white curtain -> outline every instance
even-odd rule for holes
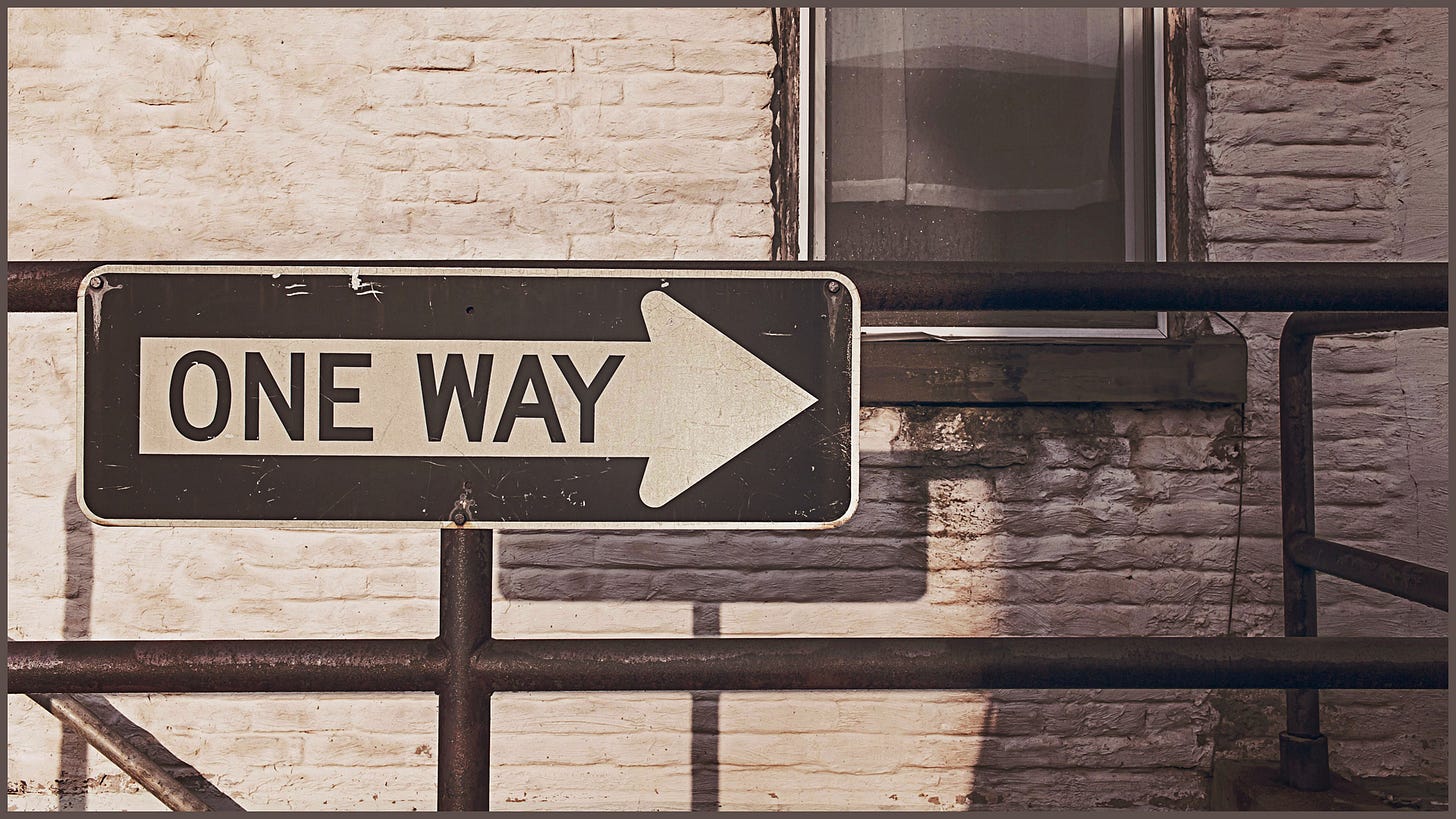
[[[1076,9],[914,8],[910,9],[834,8],[829,13],[829,200],[833,202],[895,202],[986,211],[1070,210],[1121,196],[1112,138],[1120,125],[1115,110],[1121,37],[1120,8]]]

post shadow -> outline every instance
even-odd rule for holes
[[[91,635],[92,599],[94,584],[94,539],[90,522],[79,507],[76,497],[76,481],[74,475],[69,483],[63,509],[65,534],[64,594],[62,638],[66,640],[88,640]],[[75,699],[122,734],[136,747],[167,769],[214,811],[243,811],[241,807],[192,766],[174,755],[152,734],[134,723],[99,694],[75,694]],[[62,723],[58,780],[58,811],[87,811],[88,793],[87,742],[66,724]]]
[[[498,579],[501,595],[510,600],[565,601],[692,601],[694,637],[719,637],[722,602],[902,602],[920,599],[927,589],[927,517],[930,471],[917,469],[867,468],[861,474],[861,496],[857,512],[838,529],[819,531],[728,530],[724,531],[503,531],[499,533]],[[716,812],[720,805],[719,764],[719,691],[704,691],[691,694],[691,810]]]
[[[76,497],[76,479],[74,474],[68,484],[63,503],[63,525],[65,533],[64,591],[62,640],[87,640],[90,636],[93,580],[94,574],[94,538],[89,521],[79,507]],[[67,724],[62,722],[57,783],[58,797],[57,809],[61,811],[86,811],[87,805],[88,745],[82,737]],[[93,707],[96,697],[78,696],[88,707]]]

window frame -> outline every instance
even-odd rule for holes
[[[1130,44],[1139,56],[1122,75],[1123,131],[1136,137],[1124,140],[1124,190],[1138,190],[1142,195],[1124,197],[1124,261],[1167,260],[1166,170],[1168,166],[1166,135],[1166,35],[1163,8],[1122,7],[1123,48]],[[798,128],[798,258],[803,261],[825,261],[827,166],[827,64],[826,57],[827,19],[824,8],[800,7],[799,18],[798,121],[807,127]],[[1158,311],[1154,328],[959,325],[889,326],[861,325],[865,341],[1080,339],[1169,339],[1169,315]]]

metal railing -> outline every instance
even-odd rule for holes
[[[255,692],[430,691],[440,696],[437,804],[442,811],[487,809],[491,694],[500,691],[956,689],[1005,688],[1258,688],[1290,690],[1290,737],[1318,736],[1318,690],[1325,688],[1447,688],[1447,638],[1313,638],[1313,570],[1331,568],[1428,603],[1445,576],[1363,553],[1356,556],[1291,532],[1289,521],[1308,521],[1298,534],[1313,535],[1312,494],[1291,496],[1286,454],[1285,514],[1287,637],[1277,638],[806,638],[497,640],[491,636],[491,532],[448,527],[441,531],[440,635],[434,639],[93,641],[16,641],[8,644],[8,692]],[[518,266],[840,270],[857,282],[865,309],[1415,310],[1444,312],[1448,307],[1445,264],[1197,264],[1036,266],[941,264],[648,264],[532,262]],[[74,310],[76,284],[96,264],[10,265],[11,309]],[[1301,462],[1313,470],[1307,444]],[[495,262],[453,266],[506,266]],[[1296,375],[1281,371],[1282,384]]]
[[[1317,572],[1323,572],[1444,611],[1448,610],[1449,573],[1317,537],[1315,510],[1315,454],[1312,368],[1314,341],[1320,335],[1412,329],[1447,326],[1446,313],[1423,312],[1385,313],[1295,313],[1288,319],[1281,334],[1279,360],[1281,466],[1285,635],[1291,639],[1317,636]],[[1327,738],[1320,731],[1318,687],[1297,687],[1286,691],[1286,731],[1280,734],[1280,778],[1299,790],[1319,791],[1331,788]]]

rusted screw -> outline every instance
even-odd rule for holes
[[[101,289],[104,285],[104,281],[100,278],[93,278],[90,282],[89,286],[93,289]]]
[[[467,521],[466,514],[461,510],[457,510],[452,513],[451,519],[455,525],[464,525]]]
[[[831,281],[826,284],[826,289],[831,293],[837,293],[840,289],[840,284],[835,281]]]

